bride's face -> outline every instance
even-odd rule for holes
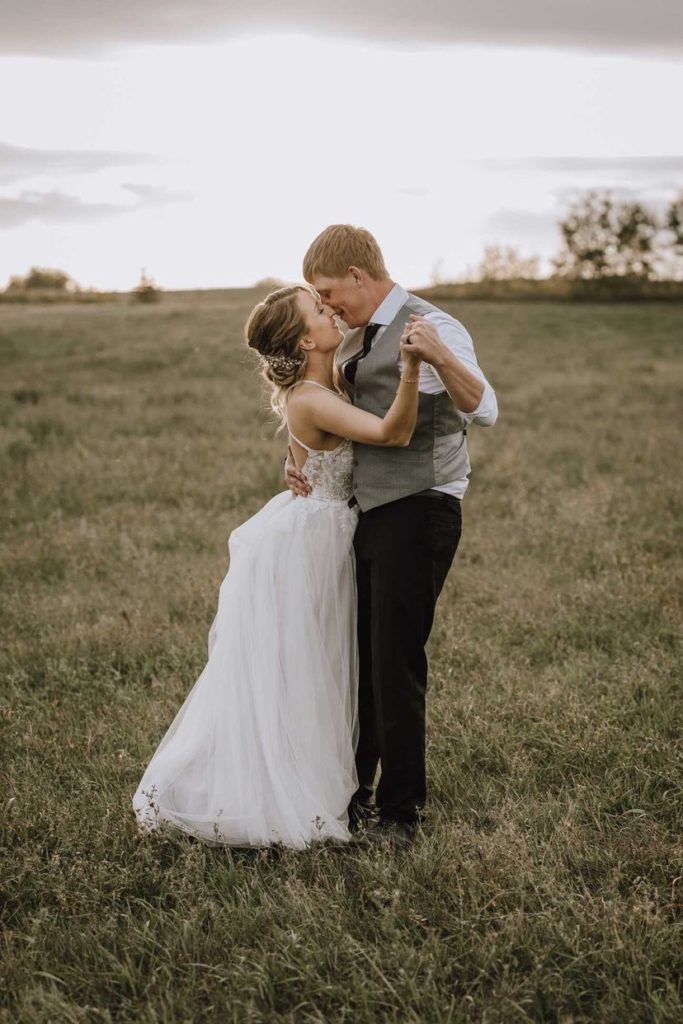
[[[298,292],[297,301],[307,326],[307,338],[314,342],[317,350],[324,352],[336,349],[343,339],[343,333],[337,322],[335,312],[330,306],[326,305],[307,291],[302,290]]]

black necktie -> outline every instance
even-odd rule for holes
[[[377,323],[368,323],[365,328],[363,339],[362,351],[356,356],[349,360],[344,366],[344,376],[349,384],[354,385],[358,365],[359,361],[367,355],[370,350],[372,341],[382,325]]]

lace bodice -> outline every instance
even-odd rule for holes
[[[326,501],[348,501],[352,495],[352,477],[353,455],[352,443],[345,439],[333,451],[322,451],[310,449],[303,471],[312,489],[309,498],[315,498]]]

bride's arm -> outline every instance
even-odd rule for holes
[[[361,443],[379,446],[407,446],[410,442],[416,423],[418,407],[418,384],[420,360],[402,346],[404,368],[394,401],[383,418],[358,408],[330,393],[317,388],[303,389],[299,388],[296,403],[300,415],[305,417],[311,425],[325,432]]]

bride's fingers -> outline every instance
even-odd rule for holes
[[[408,356],[414,359],[421,359],[422,357],[417,347],[413,344],[409,342],[402,342],[400,345],[400,350],[403,355]]]

